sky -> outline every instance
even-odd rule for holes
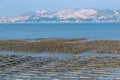
[[[64,8],[90,8],[105,9],[112,9],[110,10],[120,9],[120,0],[0,0],[0,16],[14,16],[22,14],[30,11],[41,10],[58,10]]]

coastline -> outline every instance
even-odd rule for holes
[[[120,21],[97,21],[99,22],[95,21],[90,21],[86,22],[88,21],[84,21],[82,22],[0,22],[0,24],[81,24],[94,23],[120,23]]]
[[[62,79],[66,80],[70,79],[74,80],[75,79],[87,79],[91,80],[96,79],[111,79],[111,80],[119,78],[118,75],[120,74],[119,69],[120,71],[120,56],[119,51],[120,45],[120,41],[111,40],[97,40],[89,41],[89,39],[85,38],[74,38],[70,39],[52,38],[45,38],[39,39],[41,38],[37,39],[33,39],[13,40],[0,40],[0,51],[1,49],[0,56],[0,79],[2,80],[11,79],[9,80],[18,79],[23,79],[21,80],[30,79],[56,79]],[[114,52],[114,51],[118,49],[118,52]],[[109,51],[108,53],[106,52]]]

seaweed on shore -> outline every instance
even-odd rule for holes
[[[120,41],[101,40],[89,41],[84,41],[86,42],[82,41],[87,39],[83,38],[79,38],[69,39],[60,39],[54,38],[56,39],[33,39],[33,41],[25,40],[1,40],[0,43],[0,50],[5,51],[9,51],[24,52],[49,52],[64,53],[73,53],[75,54],[83,52],[90,51],[100,53],[120,53]]]

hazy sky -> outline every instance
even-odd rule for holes
[[[10,16],[17,15],[31,11],[40,10],[46,9],[49,10],[55,10],[63,8],[90,8],[105,9],[120,9],[120,0],[0,0],[0,16]]]

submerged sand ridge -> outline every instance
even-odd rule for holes
[[[3,51],[8,51],[23,52],[32,52],[36,53],[41,52],[48,52],[63,53],[71,53],[75,54],[83,52],[89,52],[87,51],[98,53],[120,53],[120,41],[106,40],[94,40],[90,41],[85,38],[80,38],[66,39],[52,38],[54,39],[50,38],[52,39],[33,39],[17,40],[1,40],[0,43],[0,50]]]

